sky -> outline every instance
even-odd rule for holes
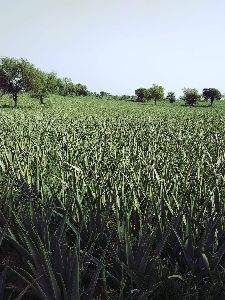
[[[0,57],[7,56],[27,59],[40,69],[50,72],[55,71],[61,77],[69,77],[76,83],[86,84],[89,90],[95,92],[104,91],[120,95],[124,94],[133,95],[136,88],[143,87],[147,88],[154,84],[162,85],[166,91],[173,91],[180,96],[184,87],[196,88],[200,91],[206,87],[215,87],[225,93],[225,0],[63,0],[0,0]]]

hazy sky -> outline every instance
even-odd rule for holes
[[[135,89],[139,87],[149,87],[154,83],[162,85],[168,90],[174,91],[179,95],[183,87],[195,87],[201,90],[205,87],[216,87],[225,93],[225,0],[0,0],[0,56],[9,56],[26,58],[40,68],[46,71],[56,71],[60,77],[71,77],[75,83],[80,82],[87,85],[89,90],[98,92],[102,90],[117,94],[133,94]]]

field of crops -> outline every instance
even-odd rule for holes
[[[91,299],[225,299],[225,217],[224,213],[225,195],[225,103],[219,100],[214,107],[199,107],[187,108],[178,103],[143,104],[103,99],[50,97],[43,107],[24,96],[17,109],[10,108],[10,100],[4,98],[0,102],[0,190],[1,195],[0,210],[0,299],[86,300]]]

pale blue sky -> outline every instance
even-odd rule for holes
[[[40,68],[46,71],[56,71],[60,77],[71,77],[74,82],[80,82],[86,84],[91,91],[105,90],[114,94],[134,94],[134,90],[139,87],[149,87],[154,83],[163,85],[168,90],[174,91],[179,95],[183,87],[197,87],[200,91],[205,87],[216,87],[225,93],[225,0],[97,0],[0,0],[0,56],[9,56],[26,58]]]

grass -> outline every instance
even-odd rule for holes
[[[223,299],[225,295],[225,243],[224,199],[225,195],[225,102],[219,101],[211,108],[202,103],[197,107],[189,108],[182,106],[180,102],[173,104],[161,102],[156,106],[152,103],[145,104],[86,97],[67,98],[51,96],[43,107],[25,95],[20,98],[19,109],[11,109],[11,99],[5,98],[1,99],[0,120],[0,187],[2,200],[0,204],[1,247],[0,260],[1,265],[0,294],[3,299],[151,299]]]

